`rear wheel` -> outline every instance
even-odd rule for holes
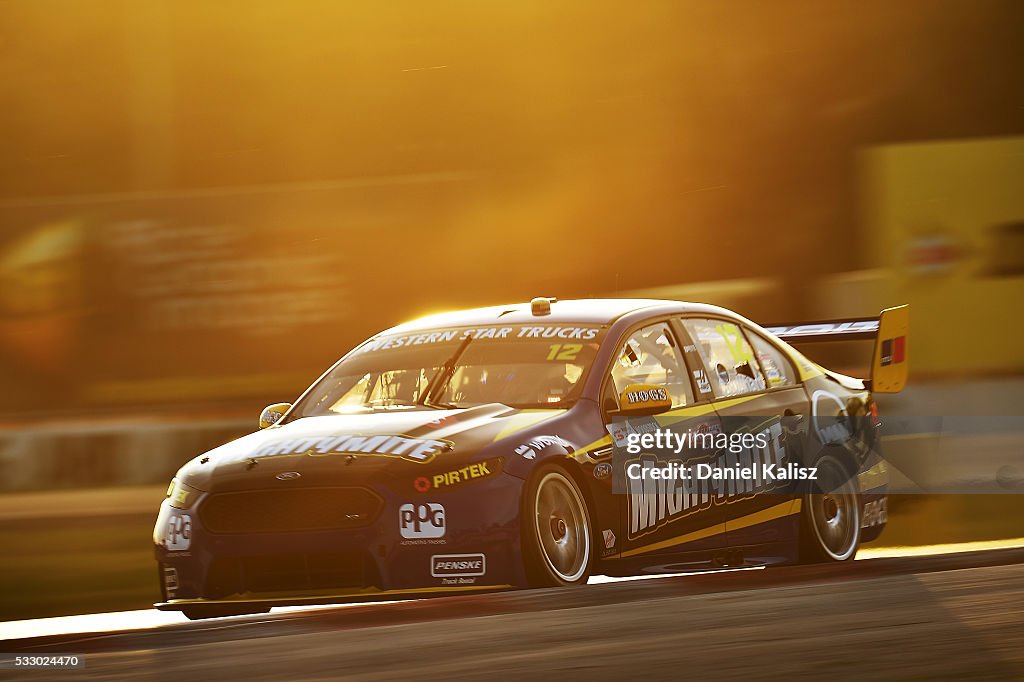
[[[531,585],[539,587],[586,584],[593,561],[593,538],[591,518],[584,496],[579,486],[566,470],[556,466],[544,466],[531,477],[524,491],[523,508],[523,550],[527,576]]]
[[[808,563],[833,562],[853,560],[860,545],[861,513],[859,489],[856,478],[836,455],[824,454],[817,462],[817,480],[811,482],[812,490],[803,496],[803,525],[801,535],[801,561]]]

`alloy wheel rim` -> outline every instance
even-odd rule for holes
[[[566,582],[574,582],[583,576],[587,568],[590,551],[590,531],[583,501],[576,487],[560,472],[548,472],[541,480],[536,488],[535,509],[536,532],[544,560],[548,567],[557,577]]]
[[[808,495],[806,502],[809,506],[812,528],[822,549],[833,559],[839,561],[847,559],[855,552],[859,535],[859,516],[858,496],[854,482],[836,459],[827,456],[818,462],[818,487],[822,492]]]

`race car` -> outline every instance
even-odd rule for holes
[[[322,375],[292,404],[272,404],[260,415],[259,430],[200,455],[183,465],[170,484],[153,532],[163,600],[155,606],[194,618],[261,612],[278,605],[341,602],[585,583],[591,575],[622,575],[802,562],[847,561],[886,525],[887,468],[878,448],[878,415],[872,392],[899,392],[908,378],[908,307],[890,308],[875,318],[765,328],[720,306],[657,300],[565,300],[543,297],[525,303],[439,314],[394,327],[361,343]],[[785,340],[873,339],[874,353],[870,379],[857,379],[823,369]]]

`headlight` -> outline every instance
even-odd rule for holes
[[[188,509],[194,502],[197,495],[200,491],[181,482],[173,478],[167,490],[166,496],[169,501],[170,506],[180,509]]]

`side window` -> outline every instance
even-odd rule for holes
[[[792,364],[778,348],[766,339],[752,332],[747,332],[752,344],[758,360],[766,378],[769,388],[792,386],[797,383],[796,377]]]
[[[674,407],[685,405],[692,402],[689,392],[689,382],[672,334],[667,324],[660,323],[640,329],[629,336],[613,363],[611,371],[612,382],[617,396],[629,385],[641,383],[665,386],[672,397]]]
[[[765,390],[765,382],[756,358],[750,345],[737,325],[726,320],[712,319],[684,319],[683,324],[694,342],[708,372],[708,378],[717,397],[734,397]]]

